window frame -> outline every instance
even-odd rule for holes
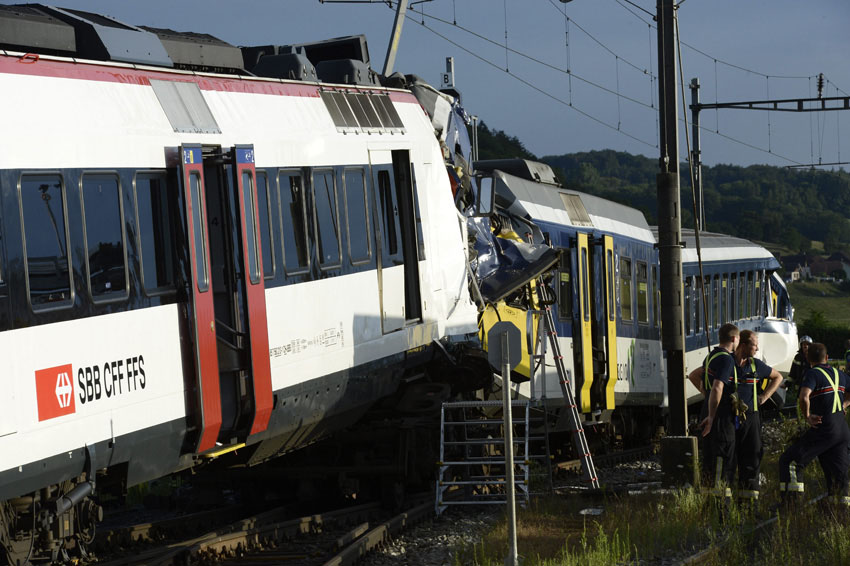
[[[319,270],[326,271],[341,269],[343,260],[343,252],[339,216],[339,204],[337,168],[333,167],[318,167],[310,169],[310,193],[312,200],[312,213],[314,233],[317,236],[315,241]],[[333,183],[333,188],[334,208],[333,212],[336,225],[336,239],[338,254],[338,259],[334,262],[324,263],[322,256],[322,239],[316,195],[316,185],[315,180],[317,175],[322,175],[328,173]]]
[[[277,273],[277,268],[275,238],[274,214],[273,213],[272,188],[270,184],[270,175],[266,169],[259,169],[255,168],[255,185],[257,194],[258,228],[257,226],[259,240],[262,247],[261,254],[263,262],[263,280],[270,280],[275,278]],[[262,231],[263,227],[262,218],[262,212],[259,206],[259,195],[260,185],[259,181],[261,177],[265,180],[265,195],[267,207],[267,222],[269,246],[268,252],[271,260],[271,273],[266,275],[265,254],[265,249]]]
[[[342,170],[342,176],[343,202],[345,214],[347,243],[346,247],[349,263],[353,266],[368,264],[374,259],[374,252],[372,240],[372,233],[370,219],[369,184],[369,177],[365,166],[345,166]],[[355,259],[352,253],[351,244],[352,240],[351,235],[351,218],[349,209],[347,175],[350,172],[360,172],[363,183],[363,201],[364,207],[366,244],[367,252],[365,257]]]
[[[123,186],[119,172],[115,170],[83,170],[79,177],[79,190],[83,236],[84,255],[86,274],[86,285],[89,298],[95,304],[102,304],[126,301],[129,297],[129,273],[128,258]],[[87,176],[114,177],[117,186],[118,194],[119,212],[124,264],[124,276],[125,286],[123,292],[111,292],[95,296],[92,289],[89,245],[85,201],[85,180]]]
[[[648,262],[641,260],[635,260],[635,274],[636,292],[635,294],[637,315],[636,319],[638,324],[649,325],[649,298],[648,279],[649,275]],[[643,313],[641,311],[641,302],[640,298],[641,294],[641,282],[643,282],[644,289],[643,292],[644,298]],[[642,265],[644,274],[642,281],[640,273]],[[643,321],[641,318],[642,313],[643,315]]]
[[[619,282],[618,289],[618,293],[620,300],[620,319],[624,322],[634,322],[635,318],[634,317],[632,296],[633,278],[633,270],[631,266],[632,262],[631,258],[622,255],[619,257],[618,268],[618,276]],[[623,283],[625,279],[623,276],[623,266],[625,265],[629,266],[628,289],[628,304],[626,304],[623,299]],[[629,314],[628,319],[624,314],[624,306],[628,306]]]
[[[283,271],[286,276],[296,276],[306,274],[310,272],[312,264],[310,250],[311,241],[310,237],[307,210],[307,198],[308,189],[306,179],[313,179],[310,171],[303,168],[279,168],[275,180],[275,186],[277,190],[278,202],[278,218],[280,223],[281,247],[283,262]],[[296,176],[300,179],[301,189],[301,212],[304,243],[306,247],[304,251],[305,257],[305,265],[291,270],[287,267],[286,238],[286,225],[283,221],[283,200],[281,196],[282,186],[279,179],[283,176]],[[298,242],[294,243],[297,251]],[[293,226],[293,236],[296,228]],[[299,259],[295,257],[296,265]],[[286,190],[290,190],[287,185]]]
[[[166,192],[171,185],[169,171],[165,169],[142,169],[134,172],[132,183],[135,229],[136,234],[137,258],[139,265],[139,277],[144,295],[148,297],[176,294],[179,268],[179,260],[176,253],[172,256],[173,266],[173,281],[171,285],[160,286],[148,288],[145,278],[144,257],[144,249],[139,212],[138,195],[138,180],[140,176],[161,176]],[[171,234],[175,241],[179,235],[175,223],[181,221],[182,214],[178,205],[171,211],[177,216],[167,219],[170,224]]]
[[[69,309],[73,308],[76,301],[73,264],[70,255],[70,232],[68,218],[68,208],[67,185],[65,177],[60,170],[23,170],[18,176],[16,189],[17,190],[23,259],[27,304],[32,312],[38,314]],[[26,226],[24,216],[23,195],[22,186],[24,177],[46,177],[52,175],[58,177],[62,198],[65,244],[65,257],[68,268],[68,277],[69,299],[60,303],[53,303],[45,307],[33,305],[29,271],[29,261],[27,249]]]

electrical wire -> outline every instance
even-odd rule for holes
[[[501,68],[499,65],[487,59],[447,37],[436,30],[423,23],[422,27],[444,40],[479,60],[503,72],[536,91],[559,103],[572,109],[597,123],[622,134],[634,140],[650,147],[657,148],[658,146],[644,140],[604,121],[578,108],[577,106],[554,95],[541,88],[529,81],[520,77],[514,73]],[[610,90],[602,88],[610,93]]]

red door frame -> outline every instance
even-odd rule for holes
[[[233,150],[235,178],[239,199],[243,265],[248,316],[248,329],[251,357],[251,365],[255,412],[250,434],[254,434],[266,430],[271,415],[273,400],[270,366],[268,328],[264,283],[263,256],[259,231],[259,215],[253,145],[235,145]],[[246,202],[245,177],[250,179],[249,195],[251,202]],[[249,246],[255,246],[254,254],[250,254]],[[249,215],[253,218],[253,222],[248,222]],[[250,265],[253,256],[255,265]],[[253,230],[249,234],[249,226]]]
[[[202,150],[200,144],[185,144],[180,147],[180,177],[186,205],[186,217],[192,279],[190,312],[194,327],[195,369],[200,400],[201,422],[200,436],[196,450],[201,453],[214,447],[222,424],[219,371],[216,338],[214,306],[210,270],[209,245],[206,216]],[[196,195],[193,199],[193,180],[196,184]],[[203,249],[196,249],[196,239]],[[196,215],[199,225],[195,225]]]

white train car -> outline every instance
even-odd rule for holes
[[[426,374],[438,340],[449,346],[475,340],[477,310],[468,293],[466,240],[453,200],[441,150],[428,118],[411,93],[378,85],[261,78],[241,72],[213,62],[216,49],[231,55],[235,49],[202,36],[206,59],[194,68],[179,57],[201,45],[162,29],[156,34],[97,15],[32,5],[1,8],[0,19],[16,23],[0,41],[7,50],[0,53],[0,120],[5,130],[0,146],[0,383],[0,565],[28,559],[62,559],[99,512],[86,498],[99,485],[131,486],[239,448],[244,463],[252,464],[305,445],[354,423],[372,404]],[[28,37],[41,24],[45,44]],[[298,66],[310,62],[293,51]]]

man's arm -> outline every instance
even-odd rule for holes
[[[699,425],[702,430],[702,436],[705,437],[710,433],[722,395],[724,385],[722,381],[718,379],[715,379],[710,392],[708,402],[708,414],[703,421]]]
[[[760,406],[772,397],[775,392],[783,382],[783,379],[780,373],[775,369],[771,369],[771,372],[768,378],[770,380],[766,389],[759,397],[758,402]]]
[[[704,371],[705,371],[704,367],[700,366],[692,371],[688,376],[689,381],[704,395],[706,394],[704,387],[703,381]]]
[[[801,387],[798,399],[798,404],[803,418],[813,427],[815,427],[822,422],[822,416],[810,414],[810,395],[812,391],[809,387]]]

